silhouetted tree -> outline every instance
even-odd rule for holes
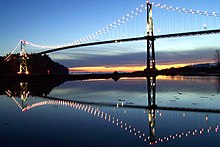
[[[217,66],[220,66],[220,50],[216,50],[214,54],[213,60],[217,63]]]

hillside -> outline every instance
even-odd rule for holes
[[[52,59],[47,55],[39,55],[32,54],[28,55],[29,59],[27,61],[28,68],[29,74],[43,74],[41,75],[50,74],[68,74],[68,68],[56,62],[52,61]],[[3,60],[6,58],[4,57],[0,57],[0,75],[12,75],[17,74],[18,70],[19,72],[20,59],[19,54],[14,54],[11,60],[7,62]]]

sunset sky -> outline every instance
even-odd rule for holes
[[[117,21],[142,5],[145,5],[146,0],[94,0],[92,1],[84,0],[10,0],[0,0],[0,55],[3,56],[12,51],[21,39],[40,45],[58,45],[74,41],[94,33]],[[133,42],[98,46],[86,47],[51,53],[50,57],[54,60],[70,68],[71,71],[80,72],[97,72],[128,71],[143,70],[146,66],[146,41]],[[156,59],[157,69],[182,66],[200,63],[213,62],[212,58],[215,50],[220,48],[220,35],[209,35],[205,36],[190,37],[155,40]],[[172,12],[172,10],[164,10],[153,7],[154,31],[156,35],[161,34],[199,30],[204,30],[204,25],[209,29],[220,29],[220,17],[203,16],[188,14],[181,12]],[[154,0],[153,2],[163,5],[202,11],[220,13],[220,0],[205,1],[185,0]],[[127,24],[117,29],[121,37],[129,37],[136,33],[140,36],[146,33],[145,27],[146,19],[146,14],[144,13],[139,15]],[[27,52],[32,53],[47,50],[33,47],[27,45]],[[109,33],[111,40],[112,34]]]

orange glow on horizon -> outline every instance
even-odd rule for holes
[[[126,72],[143,71],[146,67],[147,66],[138,65],[134,66],[134,65],[129,66],[130,65],[126,66],[95,66],[81,67],[77,67],[69,68],[70,73],[71,72],[80,72],[97,73],[111,73],[115,71],[122,72]],[[194,62],[192,63],[184,63],[170,64],[156,65],[156,68],[159,70],[164,69],[168,69],[173,67],[176,68],[183,67],[189,65],[193,65],[194,63]],[[209,62],[200,62],[198,63],[197,61],[197,64],[207,63]]]
[[[115,66],[110,67],[100,66],[94,66],[90,67],[77,67],[69,68],[69,71],[72,72],[92,72],[90,73],[97,72],[101,72],[99,73],[108,72],[112,72],[116,71],[121,72],[129,72],[138,71],[142,71],[147,67],[145,66],[117,66],[113,67]],[[182,67],[187,65],[189,64],[176,64],[172,65],[158,65],[155,67],[159,70],[173,67]]]
[[[112,72],[116,71],[121,72],[129,72],[143,70],[145,69],[145,66],[117,66],[115,67],[111,66],[113,67],[98,66],[95,66],[91,67],[80,67],[70,68],[68,69],[72,72],[97,72],[103,73],[104,72]]]

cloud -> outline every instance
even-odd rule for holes
[[[104,54],[106,55],[85,55],[79,59],[63,59],[55,60],[58,62],[68,67],[75,67],[92,66],[110,66],[125,65],[144,65],[146,62],[146,53],[144,52],[140,52],[136,53],[131,53],[115,55],[110,55]]]
[[[176,52],[159,52],[156,54],[157,58],[157,60],[156,62],[160,64],[165,64],[182,63],[187,63],[196,62],[194,63],[201,61],[211,61],[215,50],[220,49],[216,47],[212,47],[214,48],[203,48],[192,50],[182,51]]]
[[[68,67],[74,67],[95,66],[103,66],[107,67],[116,66],[122,66],[120,65],[127,66],[142,66],[146,65],[146,52],[142,51],[140,52],[123,53],[111,54],[89,54],[77,53],[73,54],[63,53],[66,58],[62,59],[56,59],[56,61]],[[214,47],[210,48],[203,48],[191,50],[179,51],[174,51],[170,52],[166,51],[156,51],[156,63],[161,65],[168,64],[188,63],[206,61],[211,61],[215,50],[220,48]]]

